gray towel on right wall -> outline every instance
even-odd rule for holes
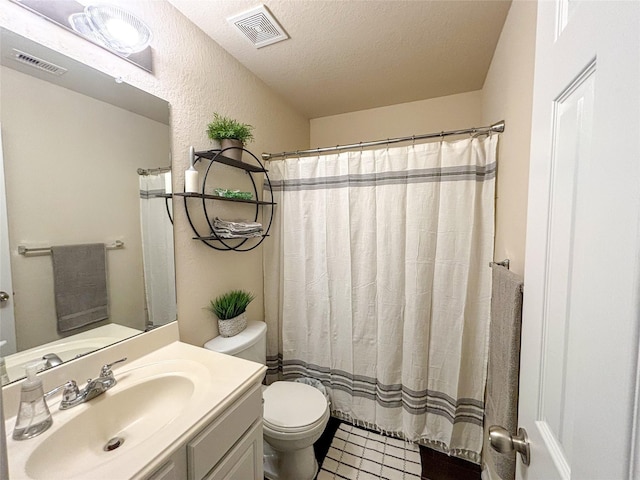
[[[488,437],[488,428],[493,425],[502,426],[512,434],[517,434],[517,418],[521,331],[523,290],[523,283],[521,278],[504,267],[495,264],[492,268],[492,289],[488,368],[485,401],[483,460],[489,470],[496,473],[502,480],[513,480],[515,476],[516,453],[500,454],[491,448]]]
[[[55,303],[58,322],[57,328],[59,332],[64,332],[109,318],[105,244],[82,244],[80,245],[56,246],[51,247],[53,266]]]

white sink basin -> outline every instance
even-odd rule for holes
[[[193,394],[195,385],[191,379],[174,374],[150,378],[116,392],[112,395],[104,394],[91,401],[91,408],[87,408],[71,419],[36,447],[29,457],[26,466],[26,473],[33,479],[50,479],[53,473],[58,478],[67,478],[82,474],[90,475],[93,468],[99,467],[103,463],[111,461],[117,454],[119,449],[130,449],[157,433],[162,428],[179,416]],[[105,451],[106,443],[115,438],[113,443],[120,446],[110,451]]]
[[[96,398],[67,410],[59,410],[60,393],[47,401],[54,420],[51,428],[35,438],[17,442],[10,437],[16,417],[7,418],[6,424],[10,480],[28,479],[33,480],[49,479],[82,480],[146,479],[183,443],[233,404],[249,384],[259,383],[264,373],[264,366],[182,343],[173,342],[132,361],[119,365],[113,371],[118,382],[115,386]],[[62,373],[74,367],[72,363],[41,375],[55,374],[58,384]],[[120,445],[109,452],[103,449],[111,439],[120,437]],[[103,358],[119,358],[117,354],[105,356],[109,349],[118,349],[121,357],[123,344],[97,353]],[[19,385],[13,385],[12,394],[19,395]],[[98,367],[94,364],[86,373],[95,373]],[[76,379],[81,389],[84,385],[80,377]],[[86,358],[75,362],[85,362]]]

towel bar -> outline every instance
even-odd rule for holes
[[[492,267],[495,265],[499,265],[509,269],[510,264],[510,260],[508,259],[506,259],[500,262],[489,262],[489,266]]]
[[[23,245],[18,245],[18,254],[26,256],[29,254],[47,255],[51,254],[51,247],[46,247],[30,248]],[[105,247],[108,250],[124,248],[124,242],[120,240],[116,240],[115,242]]]

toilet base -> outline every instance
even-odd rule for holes
[[[313,446],[297,450],[286,452],[280,452],[275,450],[265,440],[264,445],[263,466],[264,464],[264,477],[269,480],[313,480],[316,476],[318,472],[318,464],[314,453]]]

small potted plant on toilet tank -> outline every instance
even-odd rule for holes
[[[241,123],[236,120],[222,116],[218,113],[214,113],[214,118],[212,122],[208,124],[207,131],[209,138],[220,141],[222,151],[228,148],[224,153],[224,156],[240,161],[242,156],[242,147],[253,139],[252,131],[254,127],[248,124]]]
[[[224,337],[230,337],[236,335],[245,329],[247,325],[246,309],[250,302],[255,298],[254,294],[241,290],[234,290],[217,297],[211,301],[208,309],[215,314],[218,319],[218,326],[220,335]]]

